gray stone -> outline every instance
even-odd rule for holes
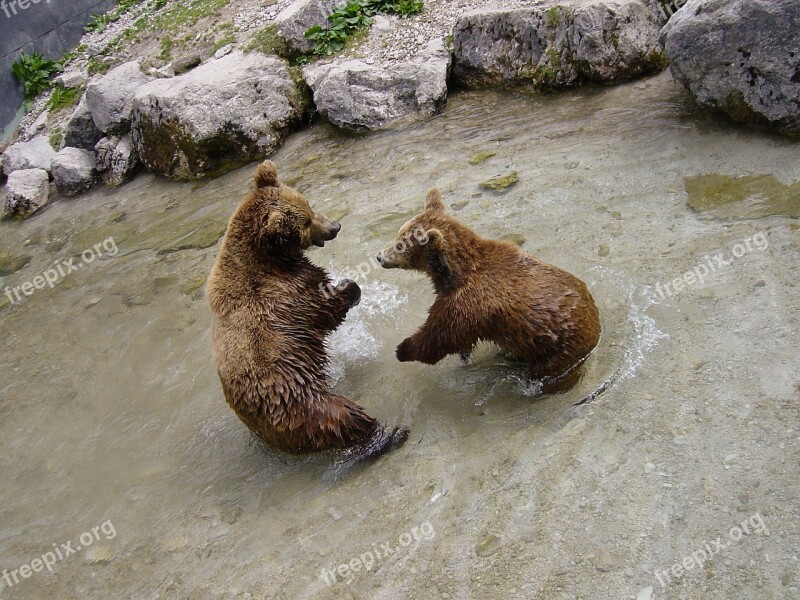
[[[79,70],[71,70],[65,72],[54,79],[55,83],[66,88],[78,88],[85,84],[88,80],[88,76],[86,72]]]
[[[228,44],[216,50],[213,56],[214,59],[219,59],[231,53],[234,48],[234,44]]]
[[[219,174],[268,155],[278,148],[289,131],[302,121],[307,101],[292,79],[284,63],[276,58],[257,53],[244,54],[238,50],[220,59],[210,61],[186,74],[170,79],[152,81],[139,89],[134,100],[133,139],[141,161],[151,171],[176,179],[188,179]]]
[[[139,161],[131,135],[127,134],[121,138],[114,137],[101,139],[95,148],[97,163],[97,168],[104,182],[110,186],[118,186],[130,180],[139,164]]]
[[[103,135],[95,124],[90,110],[86,101],[86,94],[84,94],[73,113],[67,121],[65,126],[63,144],[64,147],[73,147],[88,150],[93,150],[96,143]]]
[[[49,180],[48,173],[41,168],[16,170],[10,174],[6,183],[6,195],[5,216],[25,217],[46,205],[49,201]]]
[[[133,61],[124,64],[108,72],[105,76],[92,80],[87,87],[86,95],[87,103],[95,124],[99,130],[106,134],[122,135],[130,130],[133,101],[136,90],[153,79],[141,71],[139,62]]]
[[[89,151],[65,146],[52,160],[52,173],[55,185],[60,193],[65,196],[75,196],[88,191],[94,187],[97,181],[95,154]]]
[[[700,105],[723,111],[735,120],[760,129],[771,129],[788,135],[800,135],[800,3],[796,0],[691,0],[673,16],[662,33],[673,76],[690,91]]]
[[[315,44],[304,37],[305,31],[314,26],[320,26],[325,27],[328,23],[328,17],[333,11],[338,0],[297,0],[277,15],[274,22],[277,27],[277,32],[284,40],[293,53],[301,54],[309,52],[314,48]]]
[[[49,112],[45,109],[37,118],[34,122],[29,128],[29,132],[38,133],[44,129],[47,125],[49,118]]]
[[[467,13],[458,19],[454,32],[454,76],[459,83],[472,87],[492,85],[511,86],[525,85],[540,89],[555,89],[573,87],[585,82],[617,83],[663,69],[667,64],[658,37],[664,18],[649,0],[623,0],[619,2],[595,1],[576,2],[511,9],[481,9]]]
[[[442,42],[438,40],[430,43],[426,49],[410,61],[383,66],[368,64],[360,60],[340,60],[329,64],[311,65],[304,69],[304,78],[313,91],[315,105],[322,116],[337,126],[353,130],[373,130],[383,128],[401,119],[432,114],[446,102],[447,80],[452,57]]]
[[[193,54],[188,56],[182,57],[176,60],[172,63],[173,69],[176,75],[185,73],[198,66],[202,63],[202,57],[198,54]]]
[[[50,145],[48,138],[42,135],[34,138],[27,142],[18,142],[8,147],[3,153],[3,166],[5,174],[9,175],[13,172],[18,170],[35,169],[42,169],[48,172],[51,170],[51,161],[55,157],[56,153]]]

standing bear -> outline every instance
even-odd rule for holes
[[[439,191],[435,188],[428,193],[424,211],[401,227],[396,242],[378,255],[377,260],[385,268],[410,269],[426,273],[432,280],[436,295],[427,320],[415,334],[401,342],[396,351],[397,360],[435,364],[450,353],[468,356],[478,341],[490,341],[529,364],[531,378],[541,380],[550,389],[568,382],[598,343],[600,332],[598,311],[585,284],[569,273],[524,254],[514,244],[485,239],[448,214]],[[421,230],[427,232],[421,239],[426,243],[409,243],[408,232]]]
[[[267,160],[258,167],[255,177],[255,187],[230,218],[222,246],[206,287],[213,316],[213,353],[226,400],[242,421],[267,445],[294,454],[343,449],[348,460],[357,461],[399,446],[408,437],[407,429],[389,431],[350,400],[332,393],[328,390],[326,337],[343,322],[348,310],[359,303],[361,292],[355,281],[343,280],[334,288],[326,272],[306,259],[303,251],[335,238],[341,225],[312,210],[304,196],[279,182],[274,164]]]

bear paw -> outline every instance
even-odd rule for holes
[[[349,307],[352,308],[360,303],[361,295],[361,290],[357,283],[349,279],[344,279],[339,282],[337,286],[338,290],[345,295],[349,303]]]
[[[396,350],[396,355],[397,359],[401,362],[408,362],[414,360],[412,356],[412,343],[409,337],[399,344]]]

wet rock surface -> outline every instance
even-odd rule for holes
[[[6,175],[10,175],[13,171],[29,169],[41,169],[48,172],[51,170],[51,163],[56,154],[51,146],[46,136],[38,136],[27,142],[18,142],[8,147],[2,154],[2,162],[4,171]]]
[[[610,84],[632,79],[661,69],[666,65],[658,38],[663,19],[649,4],[635,0],[621,3],[603,2],[584,3],[571,2],[512,9],[480,9],[461,16],[456,23],[454,33],[454,77],[460,84],[471,87],[492,85],[509,86],[527,85],[539,89],[556,89],[570,87],[586,82]]]
[[[321,115],[335,125],[351,130],[371,130],[380,129],[404,118],[422,115],[431,115],[445,103],[447,94],[447,79],[451,62],[451,57],[443,42],[433,41],[425,51],[410,61],[389,66],[370,64],[360,60],[335,60],[331,63],[308,66],[304,70],[304,78],[313,92],[315,105]]]
[[[103,133],[96,126],[87,102],[85,93],[79,103],[65,124],[63,142],[64,146],[79,148],[85,150],[93,150],[97,142],[103,137]]]
[[[800,137],[800,4],[796,0],[691,0],[671,18],[662,35],[673,76],[687,88],[701,105],[723,111],[733,119],[759,129],[770,129],[786,134]]]
[[[48,174],[45,170],[34,168],[13,171],[8,177],[6,184],[5,216],[25,217],[38,210],[48,204],[50,187]]]
[[[97,162],[97,169],[104,183],[110,186],[118,186],[130,180],[133,176],[140,163],[131,134],[127,134],[121,138],[113,137],[101,139],[94,148]]]
[[[278,148],[288,133],[302,121],[306,107],[306,99],[291,77],[284,63],[278,59],[255,52],[247,54],[236,51],[218,60],[213,60],[183,75],[149,83],[138,90],[134,104],[133,140],[142,163],[152,172],[176,179],[189,179],[218,174],[269,154]]]
[[[52,174],[55,185],[59,192],[65,196],[75,196],[88,191],[94,187],[97,181],[96,162],[94,152],[68,147],[61,150],[52,160]]]
[[[130,130],[133,106],[133,101],[136,90],[154,78],[141,72],[141,64],[137,61],[131,61],[113,69],[104,76],[95,79],[89,83],[86,93],[86,102],[96,127],[105,134],[123,135]]]

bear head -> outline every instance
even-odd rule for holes
[[[334,239],[341,228],[340,224],[313,210],[303,195],[279,181],[275,165],[270,161],[264,161],[258,168],[254,178],[256,188],[244,201],[231,220],[226,238],[244,245],[247,251],[260,255],[278,253],[284,255],[300,253],[312,246],[323,247],[325,242]]]
[[[444,279],[452,280],[460,275],[459,264],[465,262],[472,253],[470,249],[477,237],[469,228],[447,213],[441,194],[435,187],[427,195],[423,212],[409,220],[401,227],[393,244],[379,253],[376,259],[383,268],[396,268],[420,271],[426,273],[436,282],[445,283]]]

